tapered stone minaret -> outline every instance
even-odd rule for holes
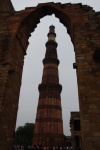
[[[46,43],[46,52],[45,57],[43,60],[44,69],[43,70],[42,82],[39,86],[38,89],[40,94],[39,95],[39,99],[38,103],[36,119],[34,133],[33,141],[33,145],[41,145],[47,147],[49,147],[56,146],[54,147],[63,146],[64,137],[63,132],[62,110],[61,105],[61,98],[60,94],[62,90],[62,86],[59,83],[59,76],[58,69],[59,61],[57,56],[57,52],[56,47],[57,49],[57,44],[55,40],[56,35],[55,31],[55,27],[53,25],[49,27],[48,40]]]

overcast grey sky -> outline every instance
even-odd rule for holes
[[[27,50],[27,54],[25,57],[23,73],[21,90],[20,95],[19,104],[19,108],[16,127],[23,125],[27,122],[33,122],[35,123],[37,104],[38,104],[38,96],[39,98],[38,86],[41,82],[42,77],[43,67],[42,61],[45,56],[45,50],[46,52],[45,44],[47,40],[47,34],[49,31],[49,26],[53,24],[55,27],[55,31],[57,35],[56,40],[58,44],[57,53],[58,51],[58,57],[60,61],[59,69],[59,73],[60,83],[62,84],[63,88],[61,95],[62,105],[63,122],[64,126],[64,134],[68,136],[69,134],[70,136],[70,130],[69,126],[70,114],[71,111],[78,111],[79,109],[78,97],[77,86],[76,70],[73,69],[73,63],[75,62],[75,58],[74,49],[69,36],[67,33],[67,29],[60,23],[58,18],[54,17],[56,16],[54,15],[50,16],[47,16],[41,19],[40,22],[35,30],[31,35],[32,35],[29,40],[29,45]],[[17,11],[21,10],[26,8],[24,7],[32,7],[37,6],[39,2],[40,3],[50,2],[52,1],[46,0],[11,0],[16,11]],[[68,2],[75,3],[81,3],[86,5],[90,5],[94,10],[99,11],[100,11],[100,0],[94,0],[96,1],[90,0],[70,0],[72,1],[66,0],[54,0],[53,2],[70,3]]]

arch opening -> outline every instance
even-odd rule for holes
[[[38,5],[36,10],[35,11],[33,7],[33,12],[32,10],[26,14],[25,18],[22,19],[20,24],[17,30],[18,33],[20,33],[20,35],[18,35],[20,40],[24,37],[27,44],[25,45],[28,45],[27,40],[31,35],[31,34],[35,29],[36,28],[38,23],[40,23],[40,19],[46,16],[54,14],[67,29],[67,31],[70,36],[72,43],[74,42],[73,35],[73,26],[70,19],[68,15],[64,15],[66,14],[62,11],[58,9],[53,6],[52,8],[51,4],[50,2],[47,6],[47,4],[44,6]],[[24,10],[22,13],[22,17],[24,12]],[[35,18],[34,20],[34,16],[36,16]]]
[[[70,115],[70,111],[75,111],[79,110],[78,101],[77,83],[75,70],[73,68],[73,63],[75,60],[74,49],[69,36],[65,27],[60,23],[58,18],[56,18],[53,13],[53,15],[51,16],[47,16],[42,18],[36,29],[37,30],[32,33],[32,37],[29,39],[29,43],[30,43],[28,48],[27,53],[28,54],[25,59],[25,65],[23,75],[22,85],[22,89],[20,97],[19,109],[17,125],[17,128],[20,124],[21,118],[23,118],[23,124],[27,121],[26,116],[29,115],[28,122],[34,121],[32,122],[35,122],[37,104],[39,95],[38,88],[39,83],[41,83],[43,68],[42,61],[45,55],[45,53],[46,49],[45,44],[47,40],[47,36],[48,30],[50,25],[53,24],[55,25],[55,31],[57,35],[56,40],[58,44],[57,52],[58,54],[58,58],[60,61],[59,69],[59,73],[60,83],[62,84],[63,88],[61,96],[62,107],[63,117],[64,123],[63,121],[64,127],[64,134],[68,136],[69,134],[70,136],[69,125]],[[76,103],[74,106],[74,101],[76,101]],[[23,107],[23,104],[27,104],[25,105]],[[23,108],[25,110],[22,112]],[[26,86],[26,89],[23,87]],[[66,111],[67,108],[67,113]]]

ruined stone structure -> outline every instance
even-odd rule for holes
[[[67,3],[69,4],[53,3],[45,3],[40,4],[36,7],[27,8],[23,10],[16,12],[11,4],[10,0],[0,0],[0,150],[12,150],[14,132],[15,128],[17,112],[18,108],[19,94],[20,90],[22,73],[24,58],[28,45],[28,40],[31,34],[29,33],[33,32],[40,20],[43,16],[54,14],[67,29],[69,35],[74,46],[74,49],[76,61],[73,66],[76,70],[78,83],[79,101],[80,113],[81,128],[82,146],[82,150],[100,150],[100,12],[96,12],[90,7],[85,5],[79,4],[75,4]]]
[[[61,99],[60,95],[62,88],[62,87],[59,83],[58,69],[59,61],[57,56],[57,52],[56,47],[57,49],[57,43],[55,39],[56,35],[55,31],[55,27],[52,25],[50,28],[48,35],[48,40],[46,43],[46,52],[45,57],[43,60],[44,67],[43,72],[42,82],[39,86],[39,100],[37,110],[37,114],[36,119],[34,132],[33,145],[41,145],[45,147],[58,147],[64,146],[63,124],[62,117]]]
[[[81,140],[81,132],[80,117],[80,113],[78,112],[71,112],[70,122],[71,134],[71,141],[73,149],[74,150],[78,150],[79,149],[80,150],[81,148],[82,143]]]

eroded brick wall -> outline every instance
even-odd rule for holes
[[[10,12],[8,13],[13,12],[14,12],[14,9],[12,4],[10,0],[0,0],[0,12]]]
[[[15,16],[11,23],[11,21],[6,22],[9,17],[14,15],[14,10],[10,2],[5,0],[2,1],[0,1],[0,45],[0,149],[3,150],[9,150],[13,149],[13,140],[15,129],[18,106],[19,92],[19,91],[21,84],[21,78],[23,65],[23,61],[25,52],[24,52],[22,47],[18,40],[17,36],[15,34],[14,21],[15,23],[16,18]],[[10,31],[10,29],[11,27],[12,31]]]

